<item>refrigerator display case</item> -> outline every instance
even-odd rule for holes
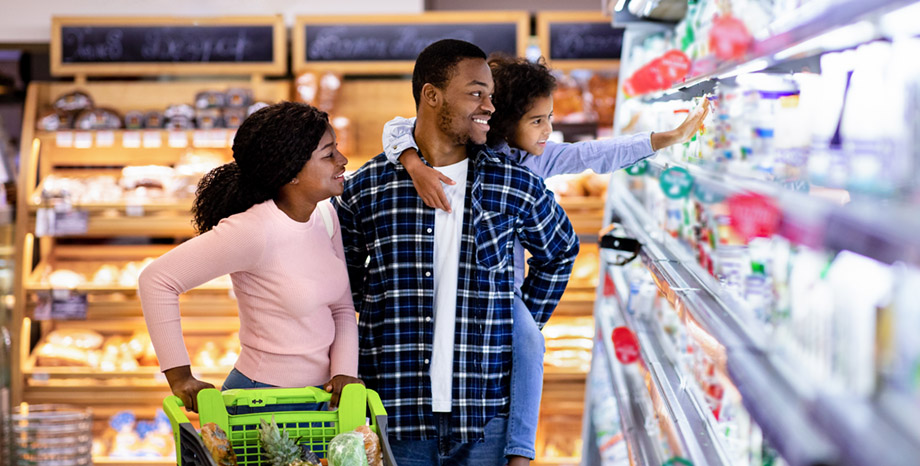
[[[628,24],[621,63],[622,85],[614,132],[672,129],[707,99],[712,109],[700,132],[686,143],[675,145],[611,178],[604,222],[615,229],[602,253],[595,311],[597,333],[586,407],[584,464],[913,464],[920,453],[920,352],[911,333],[919,327],[920,309],[908,291],[920,284],[920,130],[920,71],[915,64],[920,3],[905,1],[690,1],[686,17],[674,26]],[[641,244],[634,261],[620,244],[632,239]]]

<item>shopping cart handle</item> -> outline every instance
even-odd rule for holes
[[[176,425],[190,422],[183,409],[184,405],[181,399],[173,394],[165,398],[163,402],[163,408],[171,422],[175,423]]]

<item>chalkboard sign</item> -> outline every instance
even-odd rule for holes
[[[273,26],[183,26],[179,27],[139,26],[75,26],[62,28],[61,59],[63,63],[238,63],[271,62],[273,58]]]
[[[620,58],[623,40],[623,28],[613,28],[609,22],[603,23],[550,23],[549,28],[550,33],[549,42],[549,54],[551,59],[558,60],[576,59],[581,60],[615,60]]]
[[[563,69],[585,68],[606,69],[618,66],[623,42],[624,29],[611,27],[611,19],[598,12],[546,12],[537,15],[537,33],[542,53],[552,67]]]
[[[432,43],[442,39],[459,39],[476,44],[487,53],[500,52],[513,56],[517,55],[517,25],[513,23],[493,24],[420,25],[414,24],[360,25],[305,25],[306,42],[305,61],[387,61],[414,60],[423,49]]]
[[[312,67],[317,68],[342,69],[346,71],[369,72],[385,70],[400,71],[411,71],[413,63],[420,52],[431,43],[448,38],[464,40],[476,44],[487,53],[500,52],[513,56],[523,55],[525,45],[527,17],[525,13],[489,17],[489,14],[439,13],[391,17],[342,17],[328,18],[306,17],[297,21],[294,40],[295,70]]]
[[[138,74],[238,74],[283,73],[285,69],[286,43],[284,24],[280,17],[252,17],[240,18],[55,18],[52,33],[52,71],[56,74]]]

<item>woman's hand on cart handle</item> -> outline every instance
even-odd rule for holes
[[[173,394],[180,398],[187,411],[198,412],[197,401],[197,395],[200,390],[207,388],[215,388],[212,384],[198,380],[192,374],[189,365],[167,369],[164,373]]]
[[[356,383],[365,384],[360,379],[345,375],[340,374],[335,376],[323,386],[326,391],[332,393],[331,399],[329,403],[329,409],[332,410],[337,408],[342,390],[347,384]]]

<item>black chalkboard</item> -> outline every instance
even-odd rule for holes
[[[272,63],[274,58],[274,30],[272,25],[201,25],[197,26],[64,26],[61,30],[61,62],[74,64],[81,63]]]
[[[464,40],[476,44],[488,54],[495,52],[502,52],[512,56],[518,55],[518,24],[514,22],[502,23],[424,24],[304,24],[306,36],[305,61],[310,62],[400,61],[414,61],[424,48],[435,41],[448,38]]]
[[[609,22],[590,23],[585,22],[558,23],[554,22],[549,24],[550,36],[549,42],[550,54],[550,60],[564,60],[568,59],[577,60],[620,59],[621,54],[624,28],[612,28]]]

